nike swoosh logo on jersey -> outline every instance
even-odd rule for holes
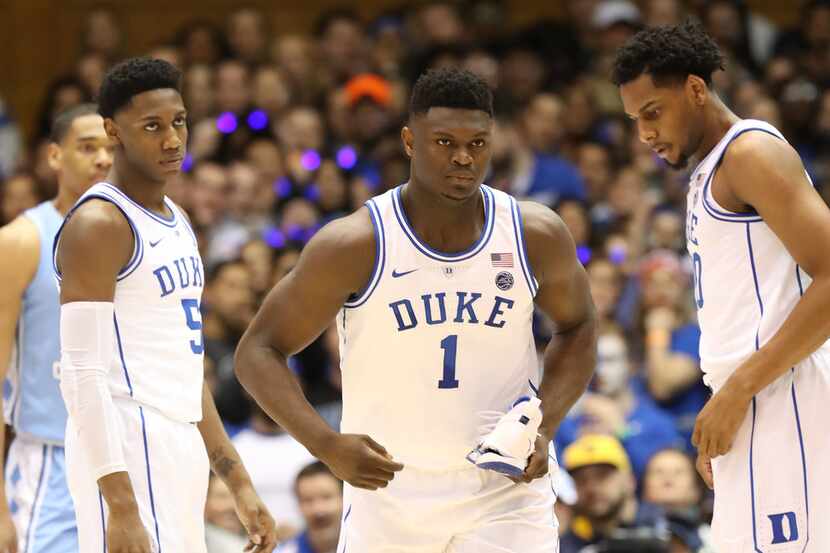
[[[149,242],[150,247],[154,247],[160,243],[164,238],[163,236],[162,238],[160,238],[154,242],[152,241]]]
[[[396,269],[393,269],[392,273],[392,277],[395,278],[399,278],[406,275],[416,271],[419,269],[415,269],[403,272],[399,272],[398,273]]]

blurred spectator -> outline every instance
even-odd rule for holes
[[[278,525],[280,534],[284,536],[289,535],[302,528],[303,520],[294,492],[295,480],[302,468],[315,460],[305,447],[280,428],[253,400],[249,400],[251,415],[246,428],[235,435],[232,441],[251,477],[251,481],[268,509],[273,515]]]
[[[88,90],[82,81],[74,76],[64,76],[53,81],[48,88],[39,112],[38,120],[37,139],[44,139],[48,138],[52,122],[57,114],[79,104],[91,101],[93,91]]]
[[[649,461],[642,483],[642,497],[644,501],[660,506],[666,511],[675,548],[685,547],[690,551],[697,551],[707,543],[710,532],[709,525],[704,522],[701,507],[704,500],[704,489],[702,481],[698,475],[692,458],[683,451],[675,449],[666,449],[656,453]]]
[[[193,121],[200,121],[215,114],[214,104],[215,103],[213,85],[214,73],[212,68],[208,65],[204,64],[191,64],[184,73],[184,101],[188,111],[188,117]]]
[[[268,32],[265,19],[259,10],[250,7],[246,7],[234,11],[228,20],[227,36],[230,49],[233,56],[249,65],[255,65],[262,62],[265,57]]]
[[[673,420],[659,409],[650,398],[636,392],[630,381],[631,372],[627,345],[621,333],[612,327],[607,327],[598,340],[598,358],[593,381],[584,395],[561,424],[556,435],[556,442],[561,450],[578,440],[579,436],[590,434],[605,434],[616,436],[622,444],[631,463],[634,475],[638,480],[642,475],[648,460],[657,450],[682,445]]]
[[[12,174],[22,153],[22,140],[19,128],[8,111],[2,97],[0,97],[0,181]]]
[[[85,88],[93,96],[97,96],[101,84],[109,63],[106,57],[101,53],[94,51],[90,51],[80,57],[76,65],[76,75]]]
[[[183,62],[186,67],[199,64],[211,66],[227,55],[228,49],[225,38],[221,31],[210,22],[196,19],[181,28],[176,37],[175,42],[182,54]]]
[[[2,217],[0,224],[4,225],[15,219],[18,215],[40,203],[41,200],[37,182],[31,175],[24,173],[18,173],[11,176],[2,182],[2,188],[0,196],[0,213]]]
[[[205,516],[206,520],[206,540],[208,553],[238,553],[247,543],[243,527],[235,511],[235,501],[229,489],[221,479],[211,474],[207,495]]]
[[[83,52],[94,52],[100,54],[109,62],[115,62],[121,57],[123,42],[123,35],[114,10],[104,7],[99,7],[88,12],[84,22],[84,28],[81,35],[83,42]]]
[[[686,447],[692,452],[691,438],[696,416],[711,394],[702,381],[702,374],[699,368],[699,352],[700,330],[694,319],[689,302],[689,277],[684,271],[677,254],[663,250],[658,250],[646,257],[641,266],[640,281],[642,288],[641,318],[644,332],[646,383],[647,390],[674,419],[677,429],[686,441]]]
[[[331,85],[337,85],[358,74],[366,72],[369,68],[369,46],[363,23],[356,13],[348,9],[337,9],[323,14],[318,21],[315,30],[315,34],[319,41],[321,53],[321,60],[326,72],[324,80]]]
[[[316,460],[302,469],[298,474],[295,481],[294,490],[305,528],[298,536],[278,547],[275,553],[332,553],[337,549],[341,518],[343,514],[342,482],[334,476],[326,465]]]
[[[592,551],[586,546],[595,545],[594,551],[665,552],[669,539],[668,522],[660,508],[645,502],[638,502],[635,493],[636,485],[626,453],[618,441],[610,436],[586,435],[566,449],[563,456],[563,466],[572,476],[575,482],[577,494],[574,517],[567,532],[561,538],[560,553],[577,553]],[[612,544],[617,549],[609,549]]]

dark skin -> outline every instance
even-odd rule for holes
[[[826,316],[826,307],[830,301],[830,258],[826,254],[826,245],[830,239],[830,211],[808,180],[797,152],[785,142],[763,132],[747,132],[735,139],[727,150],[711,184],[712,195],[720,205],[733,212],[757,211],[797,263],[814,279],[775,335],[763,346],[739,366],[699,414],[692,439],[699,452],[697,467],[709,486],[713,486],[710,458],[728,453],[753,397],[813,352],[830,337],[830,321]],[[641,139],[651,145],[665,135],[678,146],[669,151],[666,158],[670,163],[677,161],[676,149],[694,149],[690,157],[700,160],[715,146],[738,118],[710,91],[701,78],[692,75],[674,86],[657,86],[648,74],[620,87],[626,112],[638,122]],[[662,108],[662,116],[643,123],[649,102],[657,102]]]
[[[349,296],[364,287],[371,275],[376,247],[372,225],[366,207],[325,227],[307,244],[295,269],[272,289],[243,337],[236,352],[235,372],[243,385],[269,415],[331,468],[335,475],[354,486],[372,490],[385,486],[403,466],[395,462],[382,446],[366,435],[338,434],[327,425],[306,400],[284,359],[304,348],[325,330]],[[402,191],[404,209],[416,232],[431,248],[448,253],[467,250],[479,237],[484,223],[480,186],[489,163],[492,120],[484,111],[448,108],[432,108],[425,114],[416,114],[402,131],[404,146],[411,159],[411,178]],[[540,390],[544,415],[536,448],[521,479],[527,482],[548,473],[548,444],[565,414],[587,386],[595,365],[596,319],[585,273],[577,260],[574,243],[564,224],[553,212],[537,204],[523,202],[522,206],[525,235],[530,261],[540,286],[535,303],[556,322],[559,332],[545,352],[545,368]]]
[[[186,115],[180,94],[174,89],[159,89],[138,94],[112,118],[104,119],[104,126],[116,149],[108,180],[144,207],[165,216],[171,216],[163,201],[166,180],[180,169],[187,138]],[[65,227],[60,240],[57,256],[62,275],[60,304],[82,301],[113,302],[117,274],[130,258],[134,247],[134,239],[129,223],[114,204],[99,200],[90,200],[78,208]],[[202,402],[203,419],[198,424],[215,473],[222,478],[235,495],[238,513],[250,536],[246,551],[271,551],[276,545],[274,522],[253,489],[249,477],[224,431],[209,391],[205,385]],[[150,539],[140,520],[134,492],[127,472],[121,471],[102,476],[97,482],[110,510],[107,526],[107,549],[113,553],[150,553]]]

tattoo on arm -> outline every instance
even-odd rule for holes
[[[210,453],[210,460],[212,468],[217,475],[221,477],[227,477],[238,463],[237,461],[227,456],[223,448],[219,448]]]

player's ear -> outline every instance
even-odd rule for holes
[[[407,157],[411,158],[413,154],[414,148],[414,136],[412,131],[409,126],[404,126],[401,131],[401,137],[405,151]]]
[[[704,104],[708,88],[704,80],[696,75],[689,75],[686,80],[685,87],[686,91],[693,103],[697,106],[701,106]]]
[[[59,145],[53,142],[48,145],[47,152],[47,161],[50,168],[55,172],[59,171],[62,167],[62,151]]]
[[[121,143],[119,135],[119,130],[118,126],[112,118],[104,118],[104,128],[108,136],[111,140],[113,145],[120,145]]]

